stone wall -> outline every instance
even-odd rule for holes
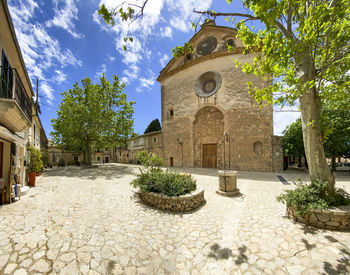
[[[290,208],[287,208],[287,213],[290,219],[319,228],[333,230],[350,231],[350,206],[343,206],[339,207],[325,210],[319,210],[317,209],[312,211],[303,217],[304,218],[296,216],[296,211]]]
[[[176,212],[184,212],[193,210],[199,207],[205,203],[204,194],[204,190],[198,190],[189,194],[182,196],[178,196],[171,197],[161,194],[149,192],[145,192],[140,189],[140,196],[143,202],[147,204],[164,210],[168,210]]]
[[[273,171],[272,150],[273,122],[273,113],[272,106],[259,106],[248,92],[246,82],[251,81],[257,86],[263,86],[268,84],[253,75],[246,75],[239,69],[234,67],[233,58],[243,62],[252,62],[252,58],[239,54],[219,57],[198,63],[194,66],[185,69],[167,78],[162,81],[162,120],[164,140],[164,164],[170,167],[170,158],[172,158],[174,166],[202,167],[202,160],[201,149],[205,139],[210,136],[214,136],[218,151],[217,158],[217,168],[222,169],[261,171]],[[216,71],[221,75],[222,83],[216,94],[206,97],[202,97],[196,94],[195,89],[197,78],[209,71]],[[212,117],[208,117],[207,123],[197,123],[196,115],[209,108],[216,109],[223,115],[217,127],[210,127],[210,121],[216,120],[214,111]],[[259,146],[254,151],[254,145],[258,142]],[[228,134],[224,143],[224,133]],[[181,145],[176,141],[181,141]]]

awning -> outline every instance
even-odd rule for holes
[[[0,139],[2,139],[6,141],[14,143],[20,146],[26,145],[25,144],[25,139],[20,136],[17,134],[13,132],[12,132],[6,128],[2,126],[0,126]]]

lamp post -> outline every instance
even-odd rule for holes
[[[181,149],[182,157],[181,156],[182,162],[182,166],[180,167],[183,167],[183,141],[182,143],[178,137],[176,140],[179,145],[181,145]]]

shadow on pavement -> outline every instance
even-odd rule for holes
[[[45,170],[42,176],[46,178],[47,177],[54,177],[58,176],[63,177],[67,177],[82,178],[92,180],[96,179],[99,177],[103,177],[107,180],[109,180],[117,178],[121,178],[127,175],[136,175],[135,168],[126,166],[112,166],[106,165],[104,166],[93,166],[87,167],[89,166],[76,167],[72,166],[66,167],[56,167],[49,169]]]
[[[238,251],[237,256],[233,254],[231,249],[227,248],[221,248],[220,244],[214,243],[216,244],[211,245],[209,254],[207,256],[216,260],[226,260],[230,258],[233,258],[233,260],[236,265],[240,265],[248,261],[248,256],[246,255],[247,249],[248,248],[244,245],[238,247]]]

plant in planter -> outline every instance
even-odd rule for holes
[[[305,184],[301,182],[297,184],[298,186],[293,190],[287,190],[285,191],[277,197],[277,201],[285,203],[287,207],[293,209],[298,217],[302,218],[306,215],[312,210],[319,209],[325,209],[330,208],[335,206],[348,205],[350,202],[348,195],[344,190],[340,189],[335,190],[334,194],[329,194],[327,187],[327,181],[318,180],[314,180],[309,184]]]
[[[130,183],[135,187],[139,187],[142,191],[149,192],[160,193],[169,196],[179,196],[184,195],[196,190],[196,183],[194,179],[189,175],[181,175],[177,173],[171,172],[167,170],[164,171],[158,167],[162,164],[162,159],[146,152],[140,152],[138,157],[139,161],[143,166],[143,168],[140,168],[140,173],[135,180]]]
[[[28,149],[30,153],[30,158],[29,169],[30,173],[29,176],[30,182],[30,186],[35,186],[35,182],[36,174],[37,173],[41,172],[43,168],[42,156],[40,150],[32,146],[28,147]]]

